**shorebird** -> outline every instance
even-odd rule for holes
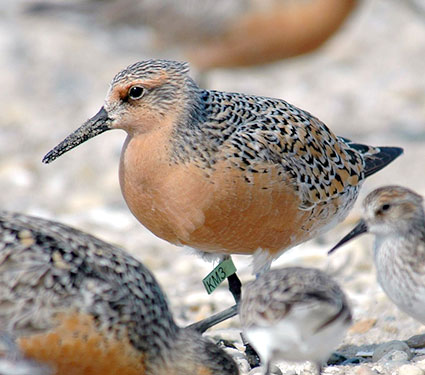
[[[271,375],[271,362],[280,360],[293,361],[312,361],[316,366],[320,375],[322,363],[328,359],[331,353],[341,342],[352,321],[350,308],[343,292],[335,281],[323,272],[316,269],[296,267],[274,269],[252,281],[243,290],[240,306],[240,317],[244,334],[259,355],[263,364],[266,365],[266,375]]]
[[[28,358],[51,367],[56,375],[171,375],[199,375],[216,374],[235,375],[239,373],[236,365],[229,355],[194,330],[180,328],[174,322],[166,298],[151,272],[141,263],[123,251],[92,236],[58,223],[24,215],[0,211],[0,330],[15,337],[19,350]]]
[[[229,68],[265,64],[313,52],[319,48],[339,31],[360,2],[356,0],[330,0],[288,1],[276,0],[265,2],[261,0],[251,1],[246,2],[244,11],[234,12],[233,16],[225,18],[225,26],[210,28],[214,33],[190,44],[186,49],[187,59],[195,66],[202,71],[217,68]],[[164,27],[160,28],[154,26],[157,34],[164,35]],[[218,25],[222,23],[210,19],[210,23]],[[181,21],[180,30],[186,30]],[[208,18],[209,13],[205,12],[204,18]],[[168,33],[173,36],[179,33]],[[185,38],[190,41],[190,37]]]
[[[183,1],[167,0],[137,0],[91,1],[64,3],[43,0],[29,3],[26,10],[33,13],[48,12],[55,16],[58,11],[77,11],[85,15],[90,14],[103,24],[113,25],[116,31],[117,25],[136,26],[146,25],[152,28],[156,37],[155,49],[168,49],[177,47],[183,47],[183,53],[195,68],[204,71],[218,67],[225,68],[264,64],[312,52],[321,46],[338,31],[360,3],[358,0],[310,0],[306,1],[292,0],[187,0]],[[141,47],[137,45],[137,38],[133,38],[135,49]]]
[[[370,233],[375,236],[374,251],[374,261],[376,268],[378,281],[382,288],[391,300],[403,311],[425,325],[425,276],[424,272],[425,264],[425,216],[422,197],[408,188],[397,186],[386,186],[377,189],[370,193],[363,201],[363,217],[354,229],[349,233],[331,249],[329,254],[350,240],[364,233]]]
[[[121,189],[128,207],[138,220],[158,237],[177,245],[185,245],[221,259],[234,253],[254,255],[254,273],[258,274],[268,269],[272,261],[288,249],[320,234],[344,219],[354,203],[363,180],[383,168],[402,153],[402,149],[395,147],[375,147],[357,144],[333,134],[325,124],[309,113],[279,99],[201,89],[190,77],[187,63],[164,60],[148,60],[133,64],[118,73],[113,79],[104,104],[98,113],[60,143],[43,158],[43,162],[48,163],[87,140],[110,129],[124,129],[128,134],[122,150],[119,173]],[[233,274],[229,279],[230,288],[237,302],[240,297],[240,280]]]

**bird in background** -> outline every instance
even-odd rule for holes
[[[91,138],[111,129],[123,129],[128,133],[121,154],[119,176],[122,193],[131,212],[143,225],[160,238],[177,245],[184,245],[196,249],[205,256],[221,260],[233,254],[253,255],[253,270],[256,275],[269,269],[271,262],[285,251],[326,231],[344,219],[354,204],[363,180],[386,166],[403,152],[399,147],[375,147],[358,144],[337,136],[322,122],[311,114],[280,99],[201,89],[188,74],[189,69],[186,63],[164,60],[148,60],[134,63],[121,71],[113,78],[104,103],[99,112],[66,138],[43,158],[43,163],[50,163],[61,155]],[[238,303],[242,286],[235,273],[229,279],[229,288]]]
[[[332,352],[342,341],[348,328],[352,322],[351,312],[344,293],[335,281],[325,273],[317,269],[297,267],[273,269],[247,284],[243,290],[239,313],[244,334],[259,355],[263,364],[266,368],[265,375],[271,375],[271,367],[273,362],[281,360],[290,361],[312,361],[315,365],[320,375],[323,362],[327,360]]]
[[[122,25],[135,27],[145,25],[153,30],[155,37],[154,50],[160,52],[163,48],[169,54],[171,49],[179,54],[183,54],[197,69],[203,72],[216,68],[228,68],[264,64],[312,52],[317,49],[342,28],[345,22],[354,11],[360,2],[356,0],[207,0],[200,1],[194,0],[177,1],[173,0],[120,0],[108,1],[100,0],[66,3],[42,0],[32,2],[25,7],[29,13],[37,14],[76,11],[85,15],[89,14],[104,25],[115,27]]]
[[[31,375],[200,375],[214,374],[237,375],[239,370],[231,357],[209,340],[193,330],[178,327],[174,321],[166,297],[151,272],[142,264],[127,253],[92,236],[59,223],[25,215],[0,211],[0,330],[15,338],[17,347],[25,357],[54,370],[50,373],[33,371]],[[4,362],[0,358],[0,369]]]
[[[377,272],[377,278],[380,285],[391,300],[403,311],[425,325],[425,216],[422,196],[407,188],[400,186],[384,186],[371,192],[363,201],[363,216],[355,228],[336,244],[329,252],[329,254],[352,239],[364,233],[372,233],[375,238],[373,256]]]

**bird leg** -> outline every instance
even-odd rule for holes
[[[321,362],[315,362],[314,364],[316,368],[316,373],[317,375],[321,375],[322,374],[323,366]]]
[[[269,360],[266,366],[266,370],[265,375],[272,375],[271,366],[271,361]]]
[[[186,327],[189,328],[194,329],[199,332],[202,333],[213,326],[238,314],[238,305],[241,298],[241,290],[242,286],[241,282],[236,273],[231,274],[233,275],[228,276],[228,281],[229,289],[233,296],[235,300],[236,304],[229,308],[225,310],[200,321],[192,324]]]
[[[240,280],[236,273],[232,274],[233,275],[228,276],[228,282],[229,290],[232,294],[235,300],[236,304],[238,304],[241,298],[241,289],[242,285]]]
[[[234,316],[238,314],[238,305],[236,304],[231,307],[198,322],[192,324],[186,327],[187,328],[193,329],[197,331],[202,334],[208,329],[217,324]]]
[[[242,342],[245,347],[245,354],[247,358],[248,362],[251,367],[251,369],[260,366],[261,362],[259,356],[255,350],[250,344],[243,334],[244,333],[239,334],[241,335]]]

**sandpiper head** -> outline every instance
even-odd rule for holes
[[[375,190],[368,195],[363,202],[364,219],[367,225],[369,232],[378,235],[386,235],[403,232],[409,229],[418,219],[423,221],[424,211],[422,204],[424,199],[420,195],[407,188],[399,186],[385,186]]]
[[[165,60],[148,60],[132,64],[118,73],[112,81],[106,97],[105,102],[97,114],[88,120],[79,128],[43,157],[43,163],[50,163],[64,153],[93,137],[111,129],[123,129],[131,135],[148,132],[153,128],[157,128],[161,126],[170,124],[177,117],[191,104],[193,95],[197,87],[188,74],[189,68],[187,63]]]
[[[422,196],[405,187],[395,186],[387,186],[379,188],[371,192],[363,201],[363,217],[352,231],[337,243],[329,252],[329,254],[350,240],[363,233],[368,232],[379,236],[396,235],[401,235],[409,230],[409,229],[418,225],[423,227],[425,224],[425,216],[422,204],[423,200]]]

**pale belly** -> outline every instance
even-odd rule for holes
[[[378,281],[382,288],[391,300],[403,311],[415,319],[425,324],[425,279],[422,274],[414,273],[411,268],[404,263],[398,254],[392,251],[391,244],[388,243],[380,248],[378,254],[375,254],[375,258],[378,276]]]

